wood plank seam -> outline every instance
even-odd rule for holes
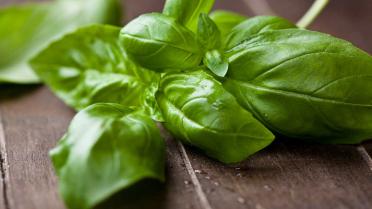
[[[3,190],[3,196],[5,207],[5,209],[10,209],[10,203],[8,195],[8,188],[9,176],[8,169],[9,165],[7,159],[6,144],[5,139],[5,135],[2,117],[1,108],[0,111],[0,168]]]
[[[370,155],[369,155],[367,151],[363,145],[358,145],[357,148],[358,151],[361,155],[364,160],[367,164],[371,172],[372,172],[372,159]]]
[[[189,159],[185,149],[183,145],[180,141],[177,141],[177,146],[178,148],[185,165],[187,171],[190,176],[192,182],[195,188],[196,193],[200,201],[200,203],[202,207],[202,209],[212,209],[212,208],[202,188],[201,184],[198,179],[194,170]]]

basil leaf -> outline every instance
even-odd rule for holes
[[[157,82],[159,75],[138,66],[129,59],[122,48],[118,40],[118,36],[120,28],[112,26],[95,25],[82,28],[72,33],[53,43],[32,60],[31,64],[38,76],[63,100],[72,107],[79,110],[97,102],[107,102],[118,103],[129,106],[137,106],[142,104],[145,98],[146,88],[150,86],[152,82]]]
[[[120,16],[118,11],[119,7],[118,0],[65,0],[39,4],[28,4],[21,6],[10,7],[0,10],[0,39],[0,83],[4,82],[9,83],[38,83],[39,80],[27,63],[30,58],[35,55],[49,43],[66,32],[71,31],[83,25],[94,23],[118,23]]]
[[[165,144],[156,125],[149,117],[138,111],[116,104],[94,104],[80,112],[73,120],[66,134],[59,143],[50,153],[54,165],[59,179],[59,190],[67,206],[71,209],[88,209],[95,206],[115,193],[132,185],[143,179],[149,178],[164,181],[165,151]]]
[[[218,76],[223,77],[227,74],[229,65],[228,62],[227,58],[224,57],[224,54],[221,53],[217,50],[213,50],[208,52],[207,52],[204,59],[204,63],[214,74]]]
[[[222,37],[225,37],[235,26],[248,19],[248,17],[246,17],[237,13],[232,12],[228,11],[220,10],[215,10],[217,11],[213,11],[210,15],[210,17],[216,24],[221,33]]]
[[[221,34],[216,24],[211,20],[207,14],[203,13],[199,17],[198,31],[197,35],[200,42],[207,51],[204,56],[203,61],[204,64],[216,75],[223,77],[226,75],[228,68],[228,62],[225,58],[223,54],[219,52],[220,47],[222,49]]]
[[[213,6],[215,1],[213,0],[166,0],[163,12],[166,15],[174,18],[182,24],[187,27],[191,30],[195,32],[196,32],[197,28],[198,20],[200,14],[203,13],[209,13]]]
[[[330,143],[357,143],[372,137],[372,76],[372,57],[366,53],[347,42],[321,33],[297,29],[290,29],[265,32],[252,37],[228,52],[230,66],[225,87],[236,96],[240,103],[270,128],[275,131],[288,136],[320,141]]]
[[[207,50],[213,49],[217,49],[221,48],[221,34],[216,24],[211,20],[207,14],[203,13],[202,13],[199,18],[198,27],[198,31],[197,35],[200,42],[204,47]]]
[[[288,29],[292,28],[296,28],[296,25],[283,18],[279,17],[271,16],[258,16],[249,19],[235,26],[228,35],[225,43],[226,49],[230,49],[243,41],[247,39],[251,36],[259,33],[271,30]]]
[[[225,91],[222,85],[211,76],[202,71],[198,71],[176,74],[168,74],[161,80],[159,92],[156,94],[157,100],[166,122],[165,125],[174,135],[184,142],[195,146],[203,150],[206,154],[223,162],[228,163],[232,163],[242,161],[251,155],[267,146],[273,141],[274,137],[270,132],[247,111],[240,106],[232,95]]]
[[[160,72],[183,69],[193,68],[199,65],[202,59],[203,52],[197,39],[194,33],[178,23],[175,19],[158,13],[152,13],[143,15],[132,21],[122,29],[120,36],[123,45],[127,53],[143,67]]]

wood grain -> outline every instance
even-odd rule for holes
[[[56,179],[48,157],[48,152],[55,144],[57,139],[61,137],[74,113],[64,105],[45,88],[37,86],[26,86],[20,87],[8,86],[2,88],[2,93],[0,103],[0,108],[2,115],[3,126],[5,135],[5,141],[7,160],[9,164],[5,174],[9,180],[5,191],[11,209],[19,209],[28,208],[32,209],[51,208],[59,209],[64,208],[56,190]]]
[[[5,138],[5,134],[3,126],[2,118],[1,113],[1,108],[0,111],[0,184],[1,182],[0,189],[0,208],[8,209],[8,201],[7,203],[8,198],[6,196],[7,184],[9,183],[8,178],[7,171],[8,165],[6,153]]]
[[[132,188],[116,195],[97,208],[104,209],[224,209],[228,208],[241,209],[245,208],[262,209],[290,209],[294,208],[319,209],[347,208],[363,209],[372,208],[372,175],[371,166],[372,142],[357,146],[319,145],[284,139],[279,139],[271,146],[239,165],[229,166],[218,163],[204,156],[199,151],[189,147],[185,149],[164,132],[167,139],[167,182],[163,184],[151,181],[144,181]],[[0,209],[65,209],[57,191],[57,182],[48,155],[48,150],[53,147],[65,131],[71,119],[75,113],[52,94],[45,86],[0,86],[0,147],[1,161]],[[369,0],[339,0],[333,1],[311,28],[320,31],[326,32],[348,40],[371,53],[372,49],[372,27],[368,27],[372,21],[372,5]],[[308,0],[267,0],[275,13],[279,14],[293,21],[297,20],[312,2]],[[164,0],[126,0],[126,21],[146,12],[161,11]],[[245,6],[242,1],[227,1],[217,0],[216,9],[228,9],[248,15],[252,15],[258,12]],[[1,0],[0,6],[27,1],[23,0]]]
[[[320,208],[324,209],[345,208],[371,208],[372,200],[370,192],[372,188],[372,173],[355,146],[317,145],[292,140],[278,139],[274,144],[245,162],[235,166],[226,166],[213,161],[196,152],[189,152],[194,168],[200,171],[198,176],[214,209],[223,209],[228,207],[236,209],[251,208],[284,208],[288,209],[307,208]]]

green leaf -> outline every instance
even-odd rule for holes
[[[154,82],[147,88],[146,89],[144,93],[144,103],[141,105],[142,107],[148,115],[150,115],[152,119],[158,122],[164,122],[164,119],[162,115],[159,107],[157,102],[155,98],[156,92],[158,91],[159,85],[158,80],[155,80],[158,82]]]
[[[221,33],[222,37],[226,37],[227,35],[235,26],[248,19],[248,17],[233,12],[221,10],[215,10],[217,11],[213,11],[210,15],[210,18],[215,22]]]
[[[163,12],[166,15],[174,18],[178,21],[183,25],[187,27],[191,30],[195,32],[196,32],[197,28],[199,15],[202,13],[209,13],[213,6],[215,1],[213,0],[166,0]]]
[[[156,179],[164,182],[165,150],[165,144],[155,123],[146,115],[141,112],[116,104],[103,103],[90,106],[79,113],[73,120],[66,134],[59,143],[50,153],[59,181],[59,190],[67,206],[71,209],[88,209],[93,207],[100,203],[119,191],[129,187],[143,179]]]
[[[222,77],[223,77],[227,74],[229,65],[228,62],[227,58],[224,57],[224,54],[221,53],[217,50],[213,50],[208,52],[207,52],[203,61],[206,66],[216,75]]]
[[[225,90],[222,85],[211,76],[200,70],[197,71],[177,74],[169,74],[164,77],[160,84],[160,89],[157,95],[157,100],[166,122],[165,125],[174,135],[184,142],[200,148],[208,155],[221,161],[227,163],[232,163],[242,161],[251,155],[267,146],[273,141],[274,137],[269,130],[268,130],[247,111],[242,108],[236,101],[234,97]]]
[[[19,83],[23,84],[30,83],[38,83],[39,80],[27,63],[29,59],[37,54],[41,49],[45,48],[50,41],[56,39],[66,32],[71,31],[83,25],[94,23],[117,23],[120,17],[118,0],[66,0],[62,1],[57,1],[49,3],[35,4],[29,4],[1,9],[0,12],[0,47],[0,83]]]
[[[256,117],[273,130],[284,135],[328,143],[357,143],[372,138],[372,57],[366,53],[347,42],[321,33],[297,29],[289,29],[264,32],[252,37],[228,52],[229,64],[228,81],[224,84],[227,89],[232,92],[243,106],[252,111]]]
[[[216,24],[211,20],[207,14],[203,13],[201,13],[199,18],[197,35],[200,42],[203,46],[205,50],[217,49],[221,48],[222,43],[221,42],[221,34]]]
[[[225,46],[228,50],[234,47],[251,36],[259,33],[271,30],[276,30],[285,29],[296,28],[296,25],[292,23],[287,20],[280,17],[270,16],[258,16],[249,19],[239,24],[233,28],[226,39]]]
[[[127,53],[142,66],[159,72],[181,70],[197,67],[201,62],[203,55],[203,51],[194,33],[185,27],[181,25],[173,18],[158,13],[144,14],[131,22],[123,28],[120,35],[121,41]]]
[[[143,104],[148,89],[152,82],[157,82],[159,78],[157,74],[139,67],[128,58],[121,46],[118,39],[120,28],[112,26],[93,25],[85,27],[65,36],[61,39],[53,43],[32,60],[31,64],[38,76],[63,100],[72,107],[79,110],[84,108],[94,103],[105,102],[119,103],[128,106],[138,106]]]

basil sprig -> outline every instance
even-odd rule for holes
[[[208,16],[214,0],[167,0],[163,14],[153,13],[142,15],[120,29],[116,27],[98,25],[82,28],[54,42],[31,61],[35,72],[66,103],[81,112],[75,117],[67,133],[51,154],[59,178],[61,194],[70,209],[89,209],[118,192],[145,178],[164,180],[164,143],[153,120],[164,122],[165,127],[182,142],[197,147],[209,156],[225,163],[239,162],[269,145],[274,139],[273,132],[295,138],[327,143],[354,144],[372,137],[372,59],[370,55],[347,42],[322,33],[299,29],[284,18],[263,16],[250,18],[221,10]]]

